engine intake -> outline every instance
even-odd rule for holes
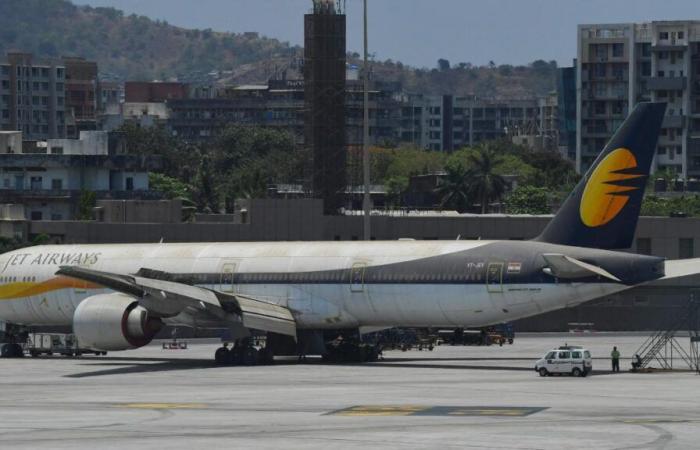
[[[101,294],[89,297],[82,301],[75,310],[73,321],[73,330],[80,347],[103,351],[110,351],[134,349],[148,344],[163,325],[160,319],[149,316],[148,310],[139,305],[135,298],[121,293],[114,293],[110,294]]]

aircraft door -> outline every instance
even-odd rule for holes
[[[220,273],[220,277],[219,290],[226,293],[234,293],[238,291],[237,286],[235,283],[235,275],[237,271],[238,267],[238,262],[236,261],[227,260],[222,262],[221,267]]]
[[[503,268],[504,264],[501,262],[490,262],[487,267],[486,278],[486,282],[487,292],[492,293],[503,293]]]
[[[366,265],[365,263],[354,263],[351,268],[350,273],[350,288],[351,292],[364,292],[364,280]]]

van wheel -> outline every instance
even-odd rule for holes
[[[578,377],[582,376],[582,371],[578,367],[574,367],[572,371],[572,376],[577,377]]]
[[[548,375],[549,374],[546,368],[544,367],[543,367],[539,369],[538,372],[541,377],[544,377]]]

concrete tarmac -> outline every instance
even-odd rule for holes
[[[619,347],[624,357],[631,357],[645,337],[614,334],[601,334],[586,336],[518,336],[514,345],[483,347],[438,347],[433,351],[386,352],[384,361],[360,365],[324,365],[314,359],[303,365],[293,361],[279,361],[273,366],[247,367],[216,367],[211,360],[217,345],[191,342],[189,350],[163,350],[156,344],[137,350],[77,359],[50,357],[0,361],[0,449],[113,449],[322,448],[365,448],[555,449],[562,448],[629,449],[684,449],[700,447],[700,376],[690,372],[639,374],[610,374],[608,356],[613,344]],[[534,362],[547,350],[564,343],[584,345],[593,352],[595,373],[587,378],[539,377],[533,370]],[[623,371],[629,367],[629,360],[622,360]]]

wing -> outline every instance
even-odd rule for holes
[[[296,337],[296,321],[288,308],[261,300],[251,296],[236,294],[229,294],[201,287],[170,281],[163,278],[172,278],[171,274],[142,268],[136,275],[124,275],[93,270],[75,266],[61,266],[56,274],[94,283],[109,289],[135,297],[143,307],[156,316],[163,318],[173,318],[182,314],[200,316],[206,320],[214,319],[229,327],[241,327],[273,332]]]

